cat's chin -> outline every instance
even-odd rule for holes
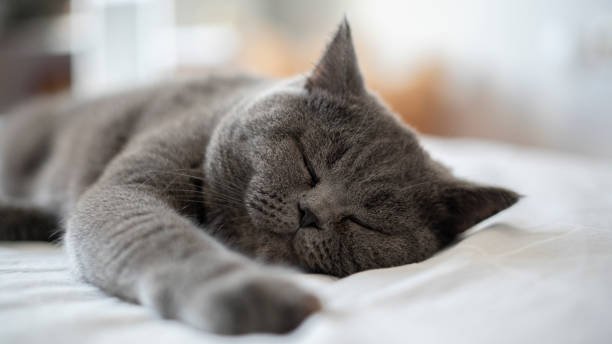
[[[302,269],[308,272],[328,274],[337,276],[343,274],[332,264],[335,260],[330,257],[332,251],[331,244],[333,240],[325,235],[320,229],[306,227],[298,229],[293,236],[292,245],[297,261],[297,265]]]
[[[239,243],[236,247],[239,251],[262,262],[278,265],[302,268],[301,262],[297,255],[294,244],[294,235],[296,232],[279,234],[279,233],[266,229],[259,232],[258,242],[255,246],[251,245],[246,245],[242,248]]]

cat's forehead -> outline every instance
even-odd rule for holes
[[[252,109],[255,113],[248,126],[251,133],[256,133],[273,142],[279,143],[289,138],[299,140],[308,154],[325,168],[339,170],[358,178],[366,174],[380,176],[393,175],[395,180],[412,179],[427,163],[426,153],[422,150],[414,133],[373,97],[369,96],[342,99],[322,95],[314,96],[292,91],[269,94]]]

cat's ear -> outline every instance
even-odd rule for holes
[[[332,40],[328,45],[326,50],[309,77],[306,82],[306,89],[310,92],[317,90],[322,90],[340,96],[356,96],[361,95],[364,91],[364,85],[359,68],[351,36],[351,31],[346,16],[339,26]]]
[[[488,217],[492,216],[516,203],[520,197],[517,193],[500,187],[485,186],[459,181],[454,182],[450,182],[442,186],[435,202],[438,210],[434,220],[435,226],[437,230],[451,237],[460,234]]]

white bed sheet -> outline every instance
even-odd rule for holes
[[[612,343],[612,163],[481,141],[429,139],[425,143],[434,155],[449,164],[459,175],[512,188],[527,196],[519,204],[471,230],[465,239],[425,262],[393,268],[363,272],[338,281],[320,276],[299,275],[295,277],[324,298],[324,310],[309,319],[293,333],[283,336],[257,334],[238,337],[217,336],[193,330],[177,322],[158,319],[147,310],[105,295],[93,287],[76,281],[68,273],[66,260],[60,248],[42,244],[0,243],[0,343],[235,343],[362,343]]]

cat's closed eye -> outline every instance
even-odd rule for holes
[[[311,162],[307,157],[304,151],[303,146],[299,140],[295,140],[302,157],[303,163],[307,170],[310,177],[310,183],[312,187],[316,186],[319,182],[319,178]]]
[[[350,215],[343,218],[347,221],[349,221],[367,230],[383,234],[388,234],[384,232],[374,228],[358,218],[352,215]]]

